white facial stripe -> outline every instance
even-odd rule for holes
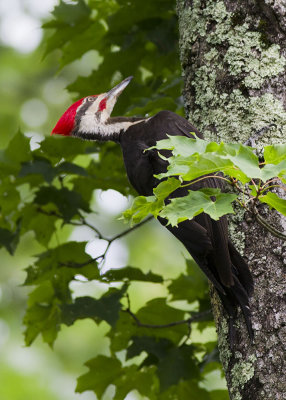
[[[84,132],[97,135],[100,135],[106,139],[111,138],[122,132],[126,131],[131,125],[137,124],[146,120],[144,119],[132,122],[130,121],[125,121],[108,124],[102,123],[98,121],[95,115],[84,115],[81,120],[79,127],[79,133]]]

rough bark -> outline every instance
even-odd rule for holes
[[[187,116],[204,134],[206,138],[218,141],[238,141],[243,143],[258,130],[271,124],[276,124],[267,130],[257,144],[258,148],[267,144],[285,142],[286,132],[286,93],[285,89],[286,77],[285,71],[286,61],[286,4],[278,0],[226,0],[222,1],[206,0],[177,0],[180,37],[180,53],[185,85],[184,96]],[[276,400],[286,399],[285,349],[286,339],[285,273],[286,259],[286,243],[261,227],[251,215],[246,215],[239,209],[237,213],[231,222],[231,232],[232,240],[248,261],[255,280],[255,292],[251,302],[255,340],[252,345],[247,335],[243,319],[240,315],[237,322],[239,334],[233,352],[229,348],[227,323],[216,294],[212,293],[212,300],[217,327],[220,353],[226,376],[231,400]],[[281,231],[285,231],[286,221],[281,215],[262,206],[260,211],[269,223]]]

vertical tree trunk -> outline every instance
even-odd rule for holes
[[[269,144],[285,142],[286,126],[285,56],[286,50],[286,7],[280,0],[226,0],[222,1],[206,0],[177,0],[180,36],[180,49],[181,61],[185,82],[185,103],[187,115],[192,123],[202,131],[207,139],[230,142],[236,141],[243,143],[257,131],[268,126],[263,136],[256,141],[257,148]],[[237,324],[239,333],[234,351],[229,349],[227,322],[214,292],[212,298],[219,339],[219,350],[232,400],[245,400],[286,399],[286,368],[285,361],[286,327],[285,286],[286,243],[260,226],[252,216],[244,215],[239,209],[237,215],[232,219],[230,229],[233,242],[247,259],[255,279],[255,292],[251,302],[255,340],[252,345],[248,337],[243,319],[240,315]],[[261,206],[260,213],[274,226],[281,231],[285,230],[286,222],[282,216]]]

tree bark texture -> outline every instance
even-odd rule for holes
[[[256,132],[266,127],[264,135],[257,140],[258,152],[263,145],[285,142],[286,134],[286,93],[285,89],[286,77],[286,3],[281,0],[226,0],[222,1],[206,0],[177,0],[180,41],[180,55],[185,84],[184,94],[186,113],[190,121],[202,131],[208,140],[243,143]],[[230,219],[230,232],[232,240],[236,246],[247,259],[255,281],[255,292],[251,301],[251,305],[255,342],[250,343],[242,316],[240,314],[237,323],[238,336],[233,352],[229,348],[227,323],[219,302],[212,290],[212,300],[217,328],[220,354],[225,372],[231,400],[277,400],[286,399],[286,367],[285,359],[286,337],[285,277],[286,259],[286,242],[276,237],[259,225],[252,215],[246,215],[238,209],[236,215]],[[261,206],[259,211],[268,222],[284,233],[286,228],[286,219],[276,212]]]

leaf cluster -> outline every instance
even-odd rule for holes
[[[161,181],[154,190],[154,195],[148,197],[140,196],[135,198],[132,207],[124,212],[123,216],[128,222],[137,223],[150,214],[156,217],[160,216],[167,219],[168,223],[174,226],[186,219],[190,219],[203,212],[209,215],[212,219],[217,220],[222,216],[233,212],[232,202],[237,201],[245,210],[257,213],[256,206],[260,203],[265,203],[279,212],[286,216],[286,200],[281,198],[276,192],[270,191],[277,188],[284,189],[283,185],[286,181],[286,144],[279,144],[265,147],[263,153],[263,163],[257,157],[253,148],[240,144],[231,144],[208,142],[197,137],[193,138],[178,136],[169,136],[169,138],[158,142],[155,147],[159,156],[163,157],[159,151],[169,150],[173,153],[167,160],[169,164],[166,172],[156,176]],[[180,189],[185,189],[183,197],[181,194]],[[230,185],[226,193],[224,189],[228,185]]]
[[[34,261],[26,270],[27,276],[24,284],[32,289],[29,295],[26,313],[24,317],[25,331],[25,342],[29,346],[40,334],[44,342],[52,346],[63,325],[70,326],[80,319],[88,318],[94,321],[96,327],[104,321],[109,327],[106,334],[110,341],[110,356],[99,355],[87,362],[88,372],[78,379],[77,391],[93,390],[100,398],[111,384],[116,388],[114,399],[122,399],[135,388],[142,395],[151,399],[160,398],[173,398],[178,389],[182,399],[188,398],[190,391],[205,399],[213,398],[199,384],[204,378],[204,368],[218,369],[217,360],[203,365],[200,360],[216,348],[216,342],[192,344],[189,339],[194,322],[200,331],[213,325],[207,293],[208,289],[207,281],[192,261],[188,261],[186,272],[166,283],[162,276],[153,272],[145,272],[130,266],[101,273],[100,268],[101,257],[93,258],[85,252],[86,242],[65,241],[59,244],[56,237],[64,227],[85,226],[93,230],[95,237],[103,238],[110,244],[113,239],[105,239],[95,226],[87,220],[87,216],[92,214],[92,195],[95,188],[115,188],[125,194],[130,192],[122,170],[122,160],[117,164],[112,143],[100,146],[73,138],[48,138],[41,142],[36,150],[30,151],[29,140],[19,132],[1,154],[1,197],[0,244],[13,254],[20,239],[29,232],[33,232],[35,240],[46,249],[34,257]],[[128,294],[133,282],[164,286],[169,292],[170,302],[165,298],[155,298],[139,308],[137,312],[132,312],[132,297]],[[75,296],[71,288],[73,282],[83,283],[88,282],[103,284],[104,290],[101,296]],[[183,301],[190,305],[189,311],[173,306],[170,301]],[[87,165],[84,169],[81,164],[83,155]],[[123,350],[124,358],[118,356]],[[121,175],[121,180],[113,178]],[[102,160],[101,154],[107,154]],[[110,151],[113,157],[108,157]]]

